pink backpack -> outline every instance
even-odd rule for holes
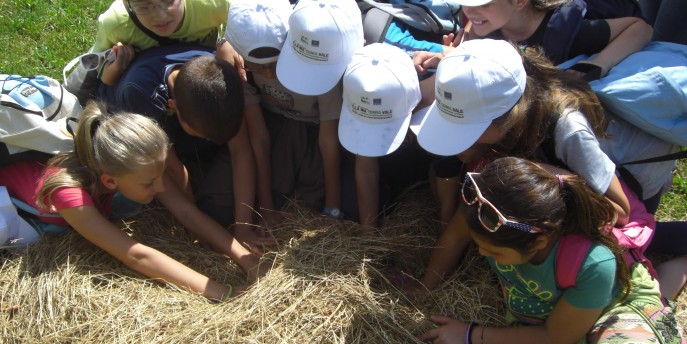
[[[636,261],[645,264],[652,277],[657,278],[657,274],[650,261],[645,257],[644,253],[653,236],[655,225],[655,220],[653,215],[647,212],[643,204],[621,179],[621,186],[630,203],[630,215],[628,224],[620,228],[614,227],[612,231],[620,246],[625,249],[625,258],[629,269]],[[592,242],[591,238],[581,235],[567,235],[560,239],[555,259],[555,279],[560,289],[565,289],[576,285],[576,278],[579,270],[590,249]]]

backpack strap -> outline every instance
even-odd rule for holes
[[[363,20],[363,29],[365,44],[379,43],[383,42],[387,31],[394,17],[390,14],[372,6],[364,15]]]
[[[672,160],[676,160],[680,159],[687,158],[687,151],[681,151],[673,153],[659,156],[640,160],[637,160],[620,164],[621,165],[629,165],[647,163],[660,162]]]
[[[158,42],[161,46],[174,44],[179,43],[179,40],[174,39],[167,37],[165,37],[158,35],[147,28],[142,24],[137,16],[133,11],[133,9],[129,6],[127,1],[124,6],[128,14],[131,19],[138,28],[144,33]]]
[[[687,151],[679,151],[674,153],[663,155],[645,159],[636,160],[629,162],[617,164],[616,168],[621,178],[627,185],[640,199],[644,200],[643,189],[641,184],[624,166],[628,165],[648,163],[660,162],[672,160],[677,160],[687,158]]]
[[[555,258],[555,278],[558,288],[562,290],[575,286],[578,272],[592,245],[592,240],[585,236],[581,235],[567,235],[559,238],[558,249]]]
[[[17,209],[21,213],[30,215],[33,217],[42,217],[57,218],[61,218],[62,216],[55,214],[43,213],[39,212],[36,208],[24,202],[13,197],[10,197],[10,199],[13,204]]]
[[[569,52],[573,42],[573,38],[577,35],[587,10],[585,0],[572,0],[564,5],[555,9],[549,19],[543,40],[543,46],[548,57],[556,64],[562,63],[568,59]]]

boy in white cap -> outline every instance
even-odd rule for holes
[[[380,158],[397,151],[406,138],[412,111],[420,100],[419,82],[412,61],[404,51],[396,47],[375,42],[356,51],[343,76],[343,103],[339,125],[339,138],[343,146],[355,156],[355,177],[360,223],[366,227],[376,228],[378,223],[380,187]],[[413,170],[411,166],[392,172],[396,174],[406,174]]]
[[[297,15],[293,16],[291,6],[287,0],[233,1],[229,11],[225,36],[243,58],[251,80],[246,87],[246,116],[251,140],[258,167],[258,197],[261,208],[278,210],[285,201],[295,193],[309,206],[337,219],[343,218],[341,203],[340,150],[337,133],[338,120],[341,107],[341,87],[339,80],[343,70],[331,72],[330,68],[305,68],[299,78],[316,83],[322,87],[316,92],[296,92],[285,87],[276,77],[279,73],[279,66],[285,54],[282,49],[288,36],[290,22],[301,24],[309,20],[299,19],[300,15],[310,13],[310,8],[324,6],[332,11],[348,1],[326,1],[304,0],[299,3]],[[325,49],[334,44],[340,44],[343,37],[339,35],[328,40],[323,39],[318,54],[324,54]],[[275,224],[279,219],[276,213],[266,212],[262,214],[269,224]],[[341,51],[332,52],[330,62],[342,60]],[[333,36],[339,28],[334,25],[328,29]],[[293,69],[304,68],[302,64],[294,63]],[[295,43],[287,42],[289,48]],[[300,28],[301,36],[306,34]],[[285,59],[299,58],[292,56]]]
[[[362,47],[364,42],[361,12],[355,0],[303,0],[298,2],[289,20],[289,31],[277,65],[277,77],[282,84],[294,92],[307,95],[316,95],[325,93],[338,84],[353,54],[357,49]]]

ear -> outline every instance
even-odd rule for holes
[[[171,98],[169,98],[167,104],[168,108],[175,111],[177,110],[177,107],[175,99]]]
[[[531,1],[527,0],[513,0],[513,4],[514,6],[517,10],[521,10],[525,8],[529,3]]]
[[[105,173],[101,174],[100,179],[101,183],[108,189],[113,191],[117,189],[117,183],[114,177],[108,173]]]
[[[551,238],[549,234],[545,233],[544,233],[540,235],[535,239],[535,242],[532,248],[534,250],[539,251],[545,248],[546,248],[549,243]]]

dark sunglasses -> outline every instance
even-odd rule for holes
[[[509,220],[491,203],[482,195],[473,177],[475,175],[479,175],[479,173],[474,173],[468,172],[462,187],[462,197],[464,202],[468,205],[473,205],[479,201],[478,214],[478,218],[482,226],[487,230],[491,232],[496,232],[503,224],[519,230],[529,233],[539,233],[544,232],[540,229],[530,225]]]

